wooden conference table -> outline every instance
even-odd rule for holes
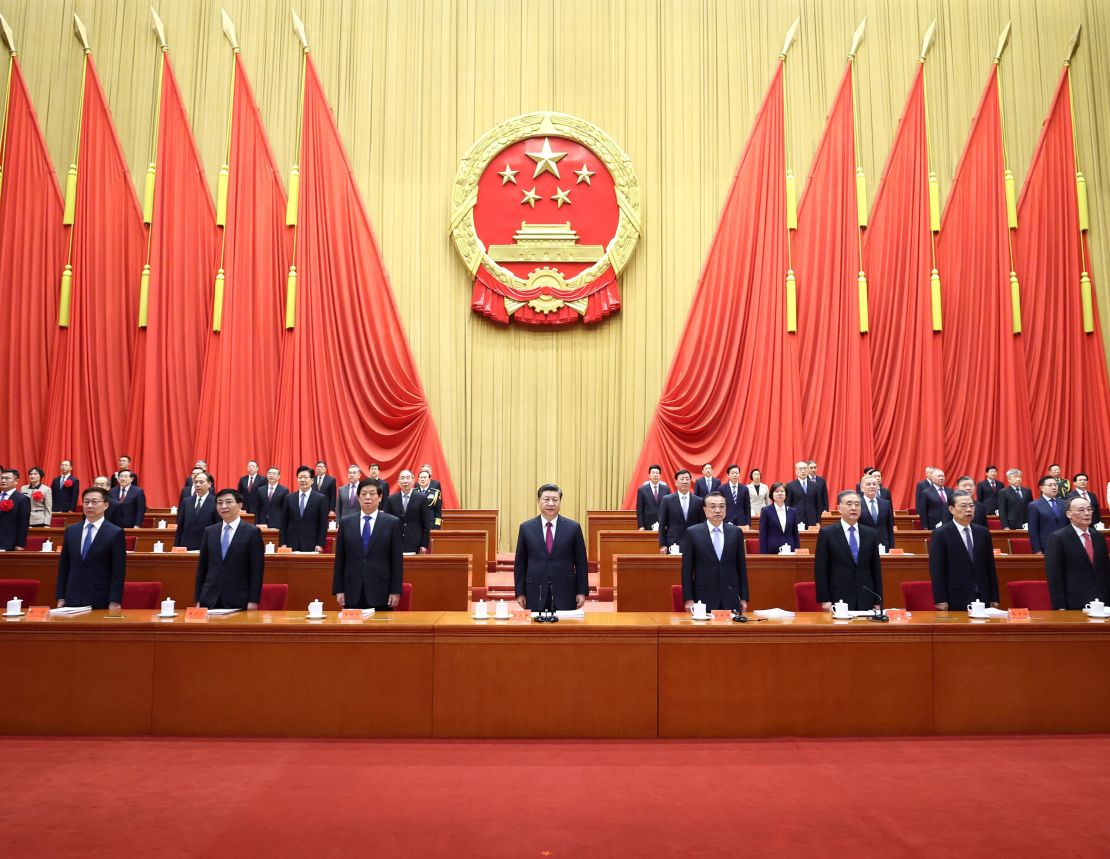
[[[699,622],[671,613],[589,613],[582,619],[541,626],[522,619],[473,621],[466,612],[384,613],[367,621],[306,620],[302,612],[252,612],[197,622],[156,619],[152,611],[126,610],[36,621],[0,620],[0,663],[5,666],[6,692],[0,705],[0,733],[21,734],[396,737],[703,737],[1110,732],[1110,688],[1101,679],[1110,656],[1110,621],[1089,620],[1079,612],[1035,612],[1031,621],[970,621],[965,616],[923,611],[908,620],[881,624],[861,620],[840,622],[820,613],[761,623]]]

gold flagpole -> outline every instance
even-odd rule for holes
[[[8,118],[10,107],[11,78],[18,53],[15,46],[13,33],[7,21],[0,14],[0,32],[9,51],[9,61],[8,76],[6,80],[4,107],[2,125],[0,125],[0,195],[2,195],[3,179],[6,160],[6,150],[8,126]]]
[[[221,9],[223,31],[232,48],[233,54],[232,78],[228,106],[227,132],[225,144],[225,157],[218,177],[216,207],[216,223],[220,229],[220,260],[214,283],[214,289],[212,319],[212,332],[219,333],[222,328],[222,318],[225,283],[225,272],[224,265],[226,242],[226,225],[228,198],[230,153],[233,133],[234,101],[238,70],[237,58],[240,51],[234,25],[226,11]]]
[[[138,328],[148,327],[149,296],[149,286],[151,271],[152,232],[149,228],[152,222],[155,195],[157,151],[159,134],[161,97],[166,59],[165,55],[168,51],[163,23],[152,6],[151,10],[152,26],[157,35],[160,49],[156,79],[156,88],[153,111],[151,152],[145,179],[142,208],[143,221],[148,227],[146,257],[140,280],[138,319]]]
[[[293,228],[293,235],[291,259],[287,281],[285,324],[286,329],[294,329],[296,321],[296,304],[297,274],[295,262],[297,245],[300,174],[299,165],[301,154],[307,61],[309,49],[302,20],[292,11],[293,28],[302,46],[302,64],[298,111],[297,142],[297,162],[291,167],[287,205],[286,225]]]
[[[922,68],[922,93],[925,127],[929,198],[930,228],[930,239],[932,266],[930,279],[931,317],[931,327],[934,334],[943,331],[942,299],[941,282],[937,264],[936,237],[941,227],[941,215],[939,182],[931,161],[931,142],[928,117],[926,58],[935,38],[936,20],[934,19],[924,37],[918,61]]]
[[[1012,323],[1012,334],[1017,335],[1022,333],[1022,321],[1020,287],[1014,264],[1012,231],[1018,228],[1015,181],[1006,157],[1006,141],[1000,67],[1002,55],[1007,45],[1012,24],[1008,23],[1000,36],[993,62],[998,69],[996,81],[1004,171],[1005,193],[1009,231],[1007,235],[1009,254],[1011,264],[1010,279]]]
[[[1081,29],[1081,24],[1074,32],[1069,42],[1067,54],[1064,64],[1069,103],[1070,118],[1074,153],[1076,191],[1079,235],[1080,274],[1080,294],[1083,331],[1087,334],[1093,334],[1095,330],[1094,309],[1092,290],[1088,269],[1087,251],[1083,235],[1089,231],[1089,215],[1086,182],[1080,167],[1079,151],[1070,73],[1071,62],[1078,45]]]
[[[860,155],[859,131],[854,62],[864,36],[866,21],[865,16],[854,35],[853,40],[848,56],[848,61],[852,76],[851,82],[853,117],[853,143],[856,168],[855,172],[856,184],[858,227],[857,231],[859,266],[857,281],[859,310],[859,333],[869,333],[868,285],[863,263],[863,252],[862,245],[863,231],[868,225],[868,211],[865,178]]]
[[[82,44],[84,56],[80,97],[81,109],[75,141],[73,157],[66,177],[63,219],[63,225],[72,227],[75,220],[75,210],[81,137],[81,127],[83,120],[84,98],[89,58],[92,52],[88,40],[86,28],[75,13],[73,17],[76,36]],[[63,271],[60,290],[58,326],[64,328],[69,328],[71,318],[73,229],[69,233],[67,245],[67,261]]]
[[[788,333],[797,333],[797,302],[796,279],[792,264],[792,247],[793,233],[797,228],[797,193],[796,178],[790,166],[790,137],[789,132],[786,77],[786,61],[788,53],[796,39],[800,18],[796,19],[787,32],[779,58],[782,68],[784,141],[784,161],[786,165],[785,178],[787,243],[788,270],[786,276],[786,328]]]

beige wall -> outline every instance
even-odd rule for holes
[[[1102,0],[811,0],[796,2],[729,0],[299,0],[300,14],[381,245],[403,319],[464,506],[501,509],[504,549],[512,545],[518,521],[534,513],[534,486],[553,479],[566,489],[569,516],[618,505],[651,417],[726,193],[788,26],[802,16],[787,79],[793,169],[805,177],[856,26],[866,14],[869,28],[857,61],[862,156],[873,198],[927,25],[938,19],[937,42],[930,57],[928,94],[934,159],[945,198],[1000,33],[1009,19],[1014,31],[1002,68],[1008,156],[1022,183],[1073,29],[1085,26],[1072,71],[1082,163],[1090,187],[1094,265],[1102,307],[1110,307],[1106,150],[1095,145],[1110,131],[1110,4]],[[460,156],[487,128],[512,115],[542,108],[577,114],[604,127],[632,157],[643,189],[645,235],[621,281],[623,312],[596,328],[548,332],[496,327],[469,311],[470,282],[451,245],[447,225],[452,181]],[[0,0],[0,9],[13,27],[35,106],[60,173],[68,166],[77,120],[81,52],[70,25],[75,9],[84,21],[136,183],[140,183],[150,147],[156,51],[146,0]],[[284,0],[152,0],[165,21],[172,59],[213,188],[224,145],[232,54],[220,31],[220,5],[232,16],[278,163],[285,172],[295,157],[299,49]]]

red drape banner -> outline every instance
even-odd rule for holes
[[[300,194],[295,260],[298,276],[295,328],[285,334],[274,446],[275,458],[286,470],[323,457],[340,475],[349,463],[378,462],[391,485],[400,471],[429,463],[441,485],[445,506],[454,508],[458,503],[430,410],[386,274],[379,249],[333,117],[310,57],[306,56]]]
[[[1030,166],[1019,205],[1019,227],[1015,239],[1015,255],[1025,289],[1026,326],[1025,333],[1035,464],[1039,470],[1059,462],[1068,477],[1081,470],[1091,475],[1091,489],[1100,499],[1110,474],[1110,455],[1100,428],[1110,427],[1110,388],[1093,284],[1091,290],[1094,332],[1084,333],[1080,284],[1084,259],[1091,261],[1080,235],[1076,185],[1076,167],[1068,69],[1064,70]]]
[[[203,369],[206,331],[210,316],[212,278],[215,270],[217,233],[214,206],[167,52],[162,54],[162,91],[158,121],[154,207],[151,225],[148,328],[139,330],[132,376],[127,450],[132,455],[149,503],[156,506],[176,505],[183,480],[193,462],[193,446]]]
[[[875,466],[880,468],[897,508],[913,507],[915,486],[925,465],[943,464],[943,423],[936,396],[942,362],[940,335],[932,332],[931,275],[933,264],[929,205],[928,160],[924,90],[924,65],[919,65],[872,208],[864,241],[864,260],[869,282],[871,322],[872,413],[870,419],[875,445]]]
[[[795,268],[798,284],[798,337],[800,341],[800,372],[802,388],[803,451],[805,458],[815,460],[826,479],[831,497],[844,488],[855,488],[864,468],[874,464],[870,403],[871,373],[868,336],[860,333],[860,305],[858,283],[861,262],[857,196],[852,80],[853,65],[849,62],[837,94],[800,203],[798,229],[795,242]]]
[[[257,459],[264,474],[270,464],[275,426],[274,415],[277,400],[283,318],[282,299],[287,268],[289,236],[285,226],[286,195],[240,55],[235,55],[226,225],[224,229],[223,265],[225,276],[220,332],[211,332],[211,320],[205,320],[206,353],[193,456],[204,459],[222,484],[234,485],[234,479],[245,472],[246,460]],[[293,476],[283,473],[283,482],[292,487]]]
[[[943,467],[949,480],[965,472],[981,479],[984,468],[991,463],[1003,470],[1012,467],[1023,468],[1028,482],[1033,461],[1029,415],[1029,401],[1023,337],[1012,333],[1010,260],[997,68],[992,67],[944,212],[937,250],[943,288],[943,376],[936,379],[930,391],[944,420],[944,463],[932,463]]]
[[[791,476],[793,463],[801,450],[801,411],[796,338],[786,333],[785,282],[787,259],[783,89],[781,63],[773,78],[730,189],[657,409],[623,501],[626,508],[633,507],[637,488],[647,477],[648,465],[660,462],[666,474],[709,461],[722,466],[732,462],[740,463],[746,481],[749,468],[761,468],[765,481]],[[705,343],[712,342],[715,348],[706,352]]]
[[[12,57],[6,123],[0,161],[4,181],[0,190],[0,306],[5,308],[10,335],[20,344],[18,352],[10,352],[0,371],[0,381],[10,407],[0,427],[0,447],[4,462],[25,469],[37,464],[47,470],[47,481],[55,475],[58,461],[44,461],[47,397],[51,353],[57,325],[57,290],[65,258],[67,232],[62,225],[62,199],[55,172],[17,60]]]
[[[136,327],[139,283],[145,252],[145,232],[129,169],[121,150],[91,54],[87,56],[81,120],[75,217],[72,233],[72,296],[69,327],[57,329],[53,353],[44,458],[53,467],[63,458],[72,458],[75,472],[87,486],[96,474],[113,473],[126,437],[129,390]],[[143,462],[133,463],[142,476]]]

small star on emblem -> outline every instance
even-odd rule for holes
[[[551,172],[557,179],[561,177],[556,163],[566,156],[567,152],[552,152],[548,138],[545,138],[541,149],[537,152],[524,152],[527,156],[537,162],[533,178],[537,178],[544,172]]]
[[[591,178],[595,173],[597,171],[589,171],[588,166],[584,163],[579,171],[573,171],[578,178],[576,184],[584,182],[588,185],[592,185]]]
[[[509,182],[516,184],[517,183],[516,174],[520,171],[511,169],[510,163],[506,162],[505,169],[497,174],[502,177],[502,186]]]
[[[569,190],[565,191],[557,187],[557,193],[550,198],[557,203],[558,208],[561,208],[564,203],[570,205],[571,201],[569,197]]]
[[[523,199],[521,200],[521,204],[529,204],[534,210],[535,206],[535,202],[541,198],[535,191],[535,186],[533,189],[524,191],[523,194]]]
[[[544,850],[546,851],[542,851],[541,855],[545,856],[549,856],[553,855],[551,851],[550,851]]]

